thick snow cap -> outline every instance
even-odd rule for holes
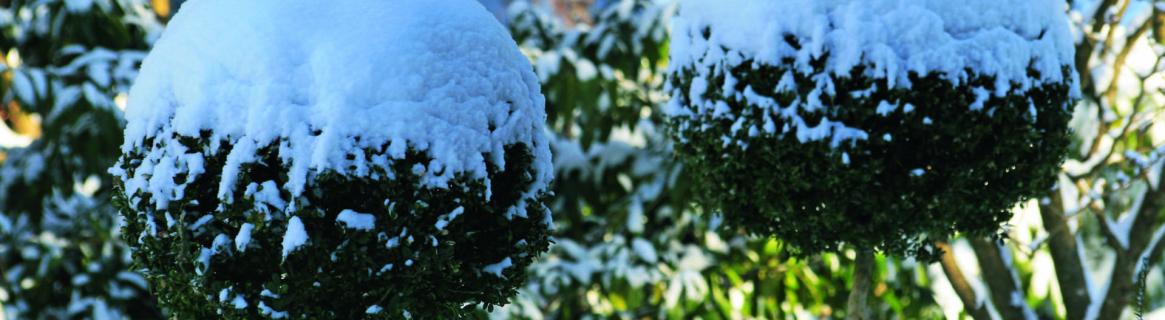
[[[422,151],[432,158],[421,180],[429,187],[444,187],[457,173],[484,180],[488,162],[503,168],[504,146],[525,142],[534,154],[535,182],[529,194],[545,188],[552,176],[550,153],[542,130],[545,119],[544,100],[531,67],[503,27],[474,0],[334,0],[201,0],[185,3],[143,64],[142,70],[130,94],[126,115],[128,121],[123,153],[143,146],[149,137],[167,139],[174,134],[193,137],[209,131],[209,141],[224,141],[233,145],[224,173],[223,190],[234,188],[232,170],[252,159],[257,148],[277,144],[290,177],[285,189],[295,195],[302,193],[309,171],[333,170],[347,175],[365,176],[369,166],[382,166],[386,163],[363,163],[362,156],[350,161],[344,157],[389,143],[389,155],[401,159],[409,147]]]
[[[1075,83],[1075,79],[1064,79],[1063,67],[1072,65],[1073,42],[1065,12],[1065,2],[1056,0],[683,0],[678,17],[673,20],[673,39],[671,49],[672,69],[721,59],[709,59],[704,55],[722,55],[724,59],[740,61],[744,56],[768,65],[782,65],[782,59],[794,58],[794,69],[806,74],[812,72],[811,61],[828,54],[827,71],[837,75],[847,75],[855,66],[864,65],[866,75],[875,78],[886,78],[893,87],[910,88],[909,71],[921,74],[938,73],[957,85],[968,77],[967,69],[981,76],[996,76],[996,96],[1003,96],[1010,90],[1024,91],[1042,83]],[[709,25],[718,30],[707,40],[700,36]],[[788,35],[799,40],[798,48],[785,41]],[[1028,74],[1029,67],[1039,72],[1041,77],[1031,78]]]

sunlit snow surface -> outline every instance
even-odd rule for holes
[[[294,251],[306,243],[309,237],[303,223],[299,217],[292,216],[288,223],[287,230],[283,236],[282,245],[282,254],[283,258],[286,258],[288,254]]]
[[[681,0],[680,14],[673,22],[672,67],[679,67],[698,63],[704,54],[719,54],[730,60],[742,55],[770,65],[779,65],[782,58],[793,58],[795,68],[806,73],[811,71],[810,60],[829,54],[827,71],[843,76],[856,66],[864,64],[875,67],[865,70],[869,76],[889,79],[891,86],[909,88],[908,72],[928,73],[939,72],[955,83],[966,79],[967,68],[983,75],[995,76],[1001,95],[1010,89],[1023,90],[1044,82],[1065,82],[1060,68],[1072,64],[1073,40],[1064,11],[1065,3],[1052,0],[967,0],[963,1],[931,0],[918,1],[874,0],[857,1],[851,0]],[[803,45],[798,50],[785,42],[785,35],[795,35]],[[708,40],[696,36],[710,24],[717,29]],[[1042,76],[1033,80],[1027,73],[1029,65]],[[1011,82],[1020,84],[1020,88],[1011,88]],[[730,50],[708,50],[721,46]]]
[[[337,216],[336,221],[344,224],[347,228],[368,231],[373,229],[375,225],[375,216],[371,214],[356,212],[352,210],[344,210]]]
[[[387,151],[392,158],[403,158],[408,147],[426,151],[432,159],[421,180],[427,187],[444,187],[457,173],[484,180],[488,162],[503,168],[504,146],[521,142],[533,144],[535,181],[530,194],[545,189],[552,176],[550,153],[540,125],[545,121],[544,100],[534,73],[504,28],[473,0],[346,1],[336,2],[266,0],[250,1],[204,0],[184,4],[145,61],[139,78],[132,89],[126,110],[127,127],[123,153],[142,146],[148,137],[196,136],[210,131],[209,140],[231,142],[218,197],[229,203],[239,166],[256,160],[257,149],[277,144],[290,180],[282,188],[296,197],[303,192],[310,173],[329,170],[356,177],[367,177],[370,167],[385,166],[390,159],[345,159],[345,155],[391,143]],[[153,178],[125,177],[127,195],[143,189],[155,194],[173,194],[178,188],[171,179],[191,163],[180,144],[172,143],[147,155],[141,171],[153,171]],[[158,207],[165,208],[166,197],[155,197]]]

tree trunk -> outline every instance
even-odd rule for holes
[[[867,319],[867,298],[871,289],[873,273],[874,255],[872,250],[868,249],[858,249],[855,264],[855,268],[853,278],[853,285],[848,299],[847,308],[847,320],[860,320]]]
[[[1082,265],[1075,237],[1062,212],[1056,209],[1061,207],[1058,193],[1053,192],[1053,203],[1049,205],[1040,205],[1040,212],[1043,224],[1049,235],[1047,241],[1060,289],[1068,320],[1076,320],[1083,319],[1091,302],[1085,279],[1086,275]]]

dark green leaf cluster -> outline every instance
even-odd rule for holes
[[[1070,84],[1064,83],[1042,83],[1024,92],[1015,91],[981,101],[983,109],[971,110],[977,99],[976,90],[996,91],[995,78],[968,70],[969,77],[957,85],[941,74],[909,74],[912,88],[891,87],[886,79],[868,77],[860,65],[844,76],[826,72],[827,55],[814,60],[811,74],[791,70],[792,58],[774,66],[748,59],[734,66],[717,61],[700,61],[696,65],[676,66],[669,80],[681,108],[695,111],[693,99],[726,103],[735,119],[700,114],[673,116],[670,129],[677,142],[677,152],[700,181],[705,205],[723,212],[728,224],[758,234],[776,236],[806,254],[837,250],[842,243],[898,254],[932,259],[931,240],[944,239],[957,232],[979,235],[997,234],[1001,224],[1010,218],[1009,210],[1018,202],[1050,188],[1069,141]],[[762,128],[767,117],[775,120],[777,128],[791,124],[737,93],[751,87],[758,95],[774,99],[783,106],[807,101],[818,77],[829,76],[837,93],[820,97],[825,108],[812,111],[797,107],[797,114],[811,128],[826,119],[866,132],[869,138],[832,146],[829,140],[800,142],[792,131],[741,130],[732,128]],[[702,97],[688,97],[695,75],[708,74],[707,92]],[[780,79],[791,71],[797,90],[776,91]],[[890,113],[878,114],[882,101],[901,106]],[[798,40],[790,36],[786,39],[796,48]],[[1070,69],[1064,67],[1064,79],[1070,79]],[[728,75],[736,81],[725,89]],[[1034,71],[1028,71],[1033,79],[1041,76]]]
[[[525,269],[549,244],[549,211],[544,207],[545,194],[527,195],[533,182],[532,151],[524,144],[508,145],[505,151],[505,168],[489,166],[488,180],[473,179],[460,174],[445,188],[424,187],[415,168],[432,160],[423,152],[410,147],[405,158],[390,161],[388,167],[373,167],[368,177],[357,178],[332,171],[313,173],[302,196],[295,197],[281,188],[279,196],[295,206],[290,211],[257,199],[242,188],[233,189],[233,202],[220,201],[217,196],[222,170],[231,146],[225,142],[216,150],[209,147],[208,137],[177,137],[145,141],[148,148],[138,148],[124,155],[119,165],[130,177],[148,152],[164,152],[167,143],[180,143],[189,151],[205,155],[205,172],[188,181],[183,173],[175,177],[175,184],[187,184],[182,198],[157,211],[149,199],[154,195],[142,190],[130,196],[119,183],[115,198],[127,221],[124,234],[160,302],[179,318],[227,318],[246,319],[287,316],[294,318],[400,318],[406,315],[422,318],[462,317],[479,308],[504,304],[525,280]],[[280,187],[286,183],[288,170],[281,160],[278,146],[259,148],[256,162],[243,165],[238,177],[239,186],[271,182]],[[300,217],[310,238],[306,244],[283,258],[282,240],[291,216]],[[336,220],[339,213],[345,209],[375,215],[373,230],[350,229]],[[245,223],[254,225],[250,243],[240,252],[233,240]],[[498,276],[483,269],[507,259],[513,263]],[[363,158],[385,157],[387,144],[378,149],[363,150]],[[525,205],[527,216],[506,218],[511,209]],[[447,215],[460,207],[465,211],[454,219]],[[202,226],[195,226],[205,214],[212,217]],[[214,243],[224,234],[231,244]],[[442,218],[449,222],[443,228],[436,223]],[[235,300],[241,296],[245,306]]]
[[[555,215],[557,245],[535,267],[524,293],[508,305],[507,316],[517,318],[542,317],[568,319],[584,317],[664,317],[669,310],[680,310],[664,301],[669,278],[660,276],[662,268],[674,270],[686,247],[702,244],[705,228],[695,226],[705,220],[685,212],[688,198],[676,181],[683,181],[679,161],[672,156],[668,139],[658,128],[664,121],[657,108],[666,101],[662,79],[667,53],[667,26],[673,5],[649,0],[618,0],[590,7],[585,25],[568,26],[542,6],[523,6],[511,11],[511,34],[530,56],[547,100],[548,126],[556,134],[550,145],[555,157],[554,197],[550,205]],[[644,145],[628,144],[618,130],[635,130],[634,136],[643,138]],[[650,253],[643,255],[633,249],[633,244]],[[593,76],[583,70],[598,70]],[[596,303],[593,292],[601,293]],[[592,265],[596,268],[573,267]]]
[[[656,73],[666,59],[667,51],[666,21],[662,18],[669,13],[666,6],[654,4],[648,0],[626,0],[603,9],[595,9],[590,18],[591,28],[584,33],[563,26],[560,18],[548,15],[536,6],[519,6],[510,22],[510,31],[516,42],[527,48],[538,48],[540,54],[532,61],[542,84],[542,91],[547,97],[548,125],[577,139],[584,147],[607,141],[611,137],[612,128],[637,126],[645,109],[649,110],[659,103],[660,97],[652,95],[662,83]]]
[[[116,236],[117,217],[109,202],[112,180],[105,172],[117,159],[124,121],[113,97],[127,91],[158,22],[142,0],[90,2],[14,0],[0,2],[0,56],[8,58],[0,66],[0,116],[7,126],[34,139],[27,146],[0,146],[0,275],[0,318],[29,319],[129,318],[146,319],[161,317],[140,275],[127,271],[130,263],[127,247]],[[38,119],[25,122],[25,132],[21,132],[21,119]]]

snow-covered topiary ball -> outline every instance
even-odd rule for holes
[[[722,212],[729,224],[760,234],[777,236],[805,253],[836,250],[843,243],[900,254],[929,256],[928,240],[945,238],[958,231],[982,236],[996,232],[1016,202],[1050,188],[1067,146],[1071,101],[1078,91],[1072,66],[1073,44],[1061,0],[937,0],[915,1],[879,0],[684,0],[673,26],[669,88],[673,98],[666,109],[679,154],[699,178],[709,208]]]
[[[474,0],[248,0],[200,0],[185,3],[147,58],[129,97],[123,157],[111,171],[118,179],[117,200],[127,221],[125,233],[134,249],[134,255],[162,304],[178,318],[379,318],[457,316],[480,306],[502,305],[524,281],[524,269],[547,247],[552,218],[544,203],[552,173],[550,153],[544,131],[544,101],[531,66],[495,18]]]

